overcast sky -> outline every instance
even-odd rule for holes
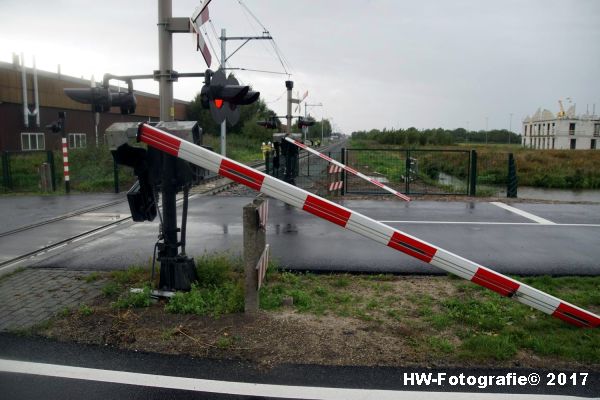
[[[242,0],[244,4],[270,32],[289,65],[295,93],[309,91],[308,104],[322,103],[324,107],[308,108],[312,116],[332,118],[337,128],[345,132],[375,128],[453,128],[462,127],[478,130],[488,128],[508,128],[511,114],[513,131],[519,129],[521,120],[539,107],[558,111],[558,99],[572,98],[579,114],[596,104],[596,114],[600,112],[600,0],[405,0]],[[0,0],[0,60],[11,61],[13,52],[24,52],[28,67],[35,54],[38,68],[55,72],[59,63],[64,74],[100,80],[105,71],[116,74],[147,74],[158,68],[157,0],[88,1],[82,0]],[[226,27],[228,36],[260,35],[263,29],[236,0],[213,0],[209,7],[213,25],[217,33]],[[282,72],[283,68],[269,41],[251,41],[231,58],[228,66]],[[261,97],[280,115],[285,114],[285,75],[238,71],[237,77],[261,92]],[[190,34],[176,34],[174,38],[174,69],[180,72],[204,71],[206,66]],[[191,101],[203,83],[198,79],[183,79],[175,84],[175,98]],[[201,1],[197,0],[173,0],[173,16],[189,17]],[[220,46],[209,24],[207,31],[215,49],[212,68],[216,70]],[[135,89],[158,93],[158,84],[136,80]],[[229,55],[241,42],[227,41]]]

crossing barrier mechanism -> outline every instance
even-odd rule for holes
[[[329,157],[324,154],[317,151],[309,147],[304,144],[293,139],[289,137],[284,138],[289,142],[294,144],[299,147],[310,152],[331,163],[358,177],[367,181],[389,192],[406,201],[410,201],[410,197],[407,196],[383,184],[377,180],[373,178],[367,176]]]
[[[349,209],[322,198],[244,165],[146,124],[141,123],[138,132],[138,140],[167,153],[215,172],[239,183],[301,209],[372,240],[409,255],[494,291],[503,296],[510,297],[524,304],[579,327],[595,328],[600,326],[600,317],[588,311],[459,256]]]

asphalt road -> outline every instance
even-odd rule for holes
[[[541,204],[521,203],[511,204],[515,209],[506,209],[489,202],[447,202],[415,201],[409,203],[391,200],[387,201],[344,201],[343,205],[452,252],[504,273],[517,274],[598,275],[600,270],[600,205],[580,204]],[[272,246],[272,254],[284,268],[329,271],[349,271],[411,273],[442,273],[438,269],[329,223],[300,210],[292,208],[276,200],[270,200],[267,240]],[[80,269],[106,269],[123,268],[151,260],[153,247],[158,235],[158,219],[151,223],[127,223],[28,261],[26,265]],[[220,251],[241,252],[242,234],[242,207],[252,200],[247,197],[199,196],[190,200],[187,254],[198,256],[205,252]],[[0,254],[13,254],[15,249],[40,247],[70,232],[78,232],[91,225],[98,224],[115,216],[128,214],[127,205],[123,205],[81,216],[13,237],[9,236],[0,239]],[[24,224],[38,217],[25,215],[21,220]]]
[[[88,399],[205,399],[278,398],[373,399],[405,398],[430,400],[468,398],[478,399],[507,398],[498,393],[511,393],[511,399],[528,398],[526,394],[561,396],[596,397],[600,392],[600,376],[597,371],[537,370],[518,368],[488,369],[456,368],[343,367],[311,365],[280,365],[267,369],[242,361],[196,359],[188,357],[124,351],[111,348],[54,342],[44,339],[0,334],[0,386],[3,399]],[[536,385],[527,384],[502,386],[493,384],[481,388],[476,385],[448,383],[453,375],[458,378],[462,373],[466,384],[468,377],[495,376],[529,376],[537,373],[542,380]],[[445,373],[443,384],[418,384],[413,374],[430,374],[435,377]],[[562,374],[577,377],[575,384],[569,383],[549,385],[549,374]],[[584,385],[581,373],[588,374]]]

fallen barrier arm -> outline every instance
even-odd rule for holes
[[[167,153],[212,171],[255,190],[282,201],[370,239],[404,253],[508,297],[579,327],[600,327],[600,317],[588,311],[459,256],[356,212],[315,195],[235,161],[146,124],[141,123],[138,130],[138,140]]]

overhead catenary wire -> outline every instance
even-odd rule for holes
[[[215,47],[214,47],[206,28],[206,25],[204,25],[200,28],[204,31],[204,34],[210,47],[212,52],[217,60],[219,65],[220,65],[221,61],[219,56],[220,52],[215,51]],[[212,22],[210,19],[209,21],[212,27]],[[214,25],[213,28],[214,30]]]
[[[269,104],[274,103],[280,100],[283,96],[287,94],[287,89],[285,89],[276,99],[269,101],[265,101],[265,104]]]
[[[250,31],[255,32],[260,30],[261,28],[263,33],[268,31],[262,26],[257,27],[251,20],[248,12],[247,11],[247,6],[245,10],[244,5],[240,4],[242,8],[243,14],[247,22]],[[258,41],[266,53],[270,56],[274,58],[278,58],[277,52],[276,54],[271,46],[266,45],[262,40]]]
[[[275,39],[271,38],[270,42],[281,65],[286,75],[290,76],[292,70],[291,65],[285,57],[277,45]],[[242,1],[243,0],[238,0],[238,2],[244,11],[254,19],[263,30],[263,32],[268,32],[268,30],[252,12]]]

